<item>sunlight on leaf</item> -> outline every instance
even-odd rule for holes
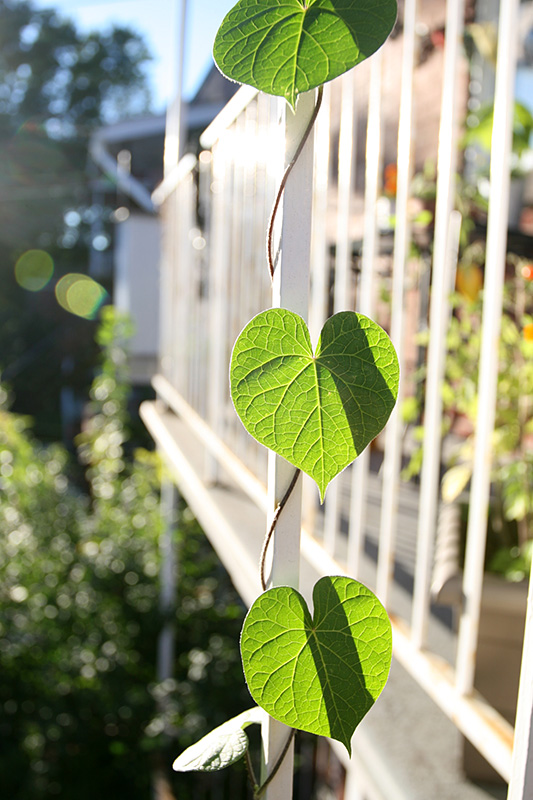
[[[347,311],[336,314],[325,323],[314,356],[307,326],[300,316],[285,309],[270,309],[254,317],[241,333],[234,347],[230,371],[231,393],[236,410],[247,431],[261,443],[312,477],[318,485],[322,501],[329,482],[359,455],[384,427],[395,404],[398,389],[399,369],[395,350],[386,332],[366,316]]]
[[[255,723],[261,724],[266,716],[261,708],[254,707],[229,720],[213,730],[196,743],[185,750],[173,763],[173,769],[180,772],[193,771],[201,771],[208,772],[221,770],[239,760],[248,750],[248,738],[244,730],[249,725]]]
[[[397,12],[397,0],[276,0],[239,0],[223,21],[215,39],[213,55],[220,70],[232,80],[253,86],[267,93],[284,97],[294,107],[297,96],[339,76],[374,53],[385,42],[393,27]]]
[[[329,736],[343,743],[350,754],[350,741],[356,727],[372,706],[386,684],[390,668],[392,648],[391,626],[385,609],[370,590],[351,578],[326,576],[317,581],[313,591],[314,613],[313,620],[302,596],[292,587],[278,587],[268,590],[255,601],[245,620],[241,640],[241,651],[245,675],[252,698],[272,717],[292,727],[319,735]]]

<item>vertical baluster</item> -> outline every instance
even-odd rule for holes
[[[311,262],[311,296],[309,312],[309,327],[313,346],[314,348],[327,314],[328,302],[329,263],[327,253],[327,235],[326,226],[330,147],[330,86],[325,84],[322,106],[316,125],[315,138],[315,175],[313,193]],[[303,477],[303,489],[306,524],[313,530],[317,506],[317,491],[313,480]]]
[[[506,0],[500,7],[494,114],[491,149],[491,175],[487,237],[480,365],[478,388],[479,405],[475,444],[474,463],[468,521],[463,588],[464,600],[460,624],[457,659],[457,688],[462,693],[469,693],[473,687],[483,576],[486,533],[491,473],[491,449],[494,427],[499,357],[499,341],[501,324],[510,180],[510,158],[513,124],[513,105],[517,50],[518,0]]]
[[[421,479],[413,615],[413,640],[418,647],[422,646],[425,638],[429,612],[429,590],[432,554],[436,527],[440,464],[442,415],[442,382],[444,373],[446,325],[448,317],[448,296],[450,289],[449,267],[450,217],[454,203],[457,130],[456,132],[458,70],[464,13],[464,0],[448,0],[447,9],[442,103],[439,139],[437,189],[429,322],[430,337],[427,356],[427,372],[424,423],[423,461]]]
[[[326,226],[329,176],[330,151],[331,89],[330,84],[325,84],[322,105],[316,124],[315,145],[315,172],[313,206],[311,267],[311,303],[309,311],[309,327],[313,346],[315,346],[322,327],[327,316],[329,292],[329,260],[327,250],[327,230]]]
[[[335,251],[334,314],[350,307],[351,282],[350,214],[352,183],[355,123],[354,102],[354,72],[350,71],[341,78],[341,98],[338,161],[337,218]],[[325,511],[324,542],[327,552],[334,557],[341,510],[342,481],[344,476],[340,476],[329,486]]]
[[[226,313],[228,298],[227,294],[229,265],[229,256],[228,227],[226,223],[225,214],[231,199],[231,182],[228,178],[226,161],[228,157],[226,150],[227,134],[215,145],[213,156],[213,206],[209,277],[209,348],[208,352],[210,387],[208,409],[208,420],[215,434],[223,438],[226,385],[227,381],[226,342],[228,334]],[[207,470],[207,479],[214,482],[218,477],[218,466],[215,459],[208,457]]]
[[[198,399],[198,405],[196,409],[204,419],[207,413],[207,400],[209,396],[208,353],[208,342],[206,333],[209,329],[209,261],[211,249],[210,237],[211,233],[212,203],[211,185],[212,177],[212,165],[213,157],[211,151],[205,150],[199,154],[199,169],[198,198],[203,217],[203,235],[206,241],[206,248],[202,253],[201,289],[199,299],[199,329],[198,333],[200,353],[200,369]]]
[[[313,158],[313,136],[310,136],[294,169],[290,176],[284,193],[281,238],[281,253],[275,274],[273,289],[273,306],[281,306],[293,310],[305,319],[308,311],[308,296]],[[270,585],[288,585],[297,587],[299,580],[301,506],[301,483],[299,480],[280,517],[274,539]],[[286,116],[286,151],[285,162],[289,163],[310,119],[315,102],[314,93],[307,93],[299,97],[295,115],[283,101],[283,112]],[[283,459],[270,452],[268,469],[269,523],[277,505],[284,495],[294,475],[294,468]],[[288,728],[269,717],[263,728],[263,745],[267,775],[284,747],[288,734]],[[289,800],[292,796],[293,770],[293,750],[292,745],[275,777],[265,790],[265,800]]]
[[[527,612],[520,680],[515,731],[515,744],[513,750],[512,772],[507,800],[527,800],[533,796],[533,575],[530,576]]]
[[[409,189],[411,177],[411,146],[413,122],[413,80],[417,0],[407,0],[404,11],[404,27],[402,63],[402,77],[398,139],[396,217],[393,262],[391,324],[391,338],[398,354],[401,375],[404,359],[404,294],[406,267],[410,237],[408,210]],[[383,603],[388,603],[394,563],[395,535],[398,510],[399,476],[401,465],[401,441],[402,429],[401,412],[402,392],[400,387],[397,403],[387,427],[385,437],[385,454],[383,466],[383,499],[380,529],[377,591]]]
[[[357,310],[370,316],[372,306],[373,276],[377,247],[377,229],[376,208],[380,184],[381,150],[381,107],[383,54],[380,49],[371,60],[370,69],[366,155],[364,223],[363,254],[360,286],[357,297]],[[352,467],[348,552],[347,561],[349,574],[358,576],[366,518],[366,502],[369,462],[369,447],[358,458]]]

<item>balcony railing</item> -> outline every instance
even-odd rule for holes
[[[325,87],[324,102],[316,124],[309,318],[314,341],[325,319],[337,310],[353,308],[377,319],[390,333],[400,357],[403,397],[413,392],[413,374],[423,354],[427,367],[424,402],[424,458],[420,482],[403,483],[400,474],[410,441],[398,406],[383,436],[330,486],[324,507],[319,506],[315,486],[305,483],[303,492],[302,577],[304,594],[318,574],[348,574],[365,582],[379,594],[392,617],[395,659],[507,783],[512,778],[513,724],[476,689],[476,651],[482,604],[487,505],[490,487],[490,452],[498,358],[484,344],[479,389],[480,402],[464,570],[450,573],[435,546],[439,526],[442,410],[441,389],[461,218],[453,209],[460,128],[467,110],[469,69],[461,44],[465,16],[460,0],[430,3],[432,14],[405,0],[401,33],[367,63]],[[270,305],[271,285],[265,257],[265,235],[270,209],[281,174],[284,141],[278,100],[243,87],[203,134],[199,157],[186,156],[159,197],[166,225],[161,280],[161,367],[154,381],[160,404],[144,404],[143,417],[175,475],[176,482],[212,541],[244,600],[250,604],[259,591],[256,566],[267,507],[267,453],[247,435],[233,410],[227,373],[234,340],[252,316]],[[517,34],[516,3],[502,3],[485,273],[483,340],[498,339],[507,231],[511,105]],[[411,179],[431,155],[437,162],[434,239],[426,244],[426,257],[412,258]],[[375,756],[362,735],[353,761],[338,753],[348,773],[346,797],[402,797],[402,779],[391,784],[385,767],[368,771]],[[443,568],[450,587],[455,580],[459,602],[454,611],[434,606],[430,583]],[[513,800],[531,796],[526,779],[515,778]],[[396,174],[396,188],[382,187],[383,164]],[[430,326],[426,352],[415,346],[416,333]],[[530,700],[523,691],[521,713],[529,721]],[[411,785],[404,796],[418,797]],[[447,796],[432,786],[433,797]],[[505,659],[505,649],[492,656]],[[525,611],[525,590],[519,601]]]

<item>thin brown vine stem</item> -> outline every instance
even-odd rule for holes
[[[259,789],[255,773],[250,755],[248,748],[245,752],[245,764],[249,780],[252,786],[254,794],[254,800],[256,796]]]
[[[273,253],[273,234],[275,221],[277,213],[288,178],[291,172],[299,158],[312,130],[322,103],[323,93],[323,86],[319,86],[316,104],[306,129],[294,155],[291,161],[286,168],[284,173],[272,208],[267,233],[267,259],[271,280],[274,276],[275,264]]]
[[[267,787],[272,781],[279,770],[285,758],[296,733],[296,729],[291,728],[286,742],[274,767],[261,786],[257,790],[254,796],[254,800],[260,800],[264,793]]]
[[[280,515],[294,489],[301,470],[297,469],[294,474],[290,484],[282,499],[276,509],[269,529],[264,540],[260,558],[260,577],[262,589],[264,592],[266,589],[265,570],[266,554]]]

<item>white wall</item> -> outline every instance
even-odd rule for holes
[[[135,333],[129,344],[131,360],[132,383],[149,383],[151,376],[156,372],[159,336],[159,264],[161,227],[159,218],[139,213],[131,213],[127,220],[117,225],[115,251],[115,264],[114,303],[117,309],[129,313],[134,323]]]

